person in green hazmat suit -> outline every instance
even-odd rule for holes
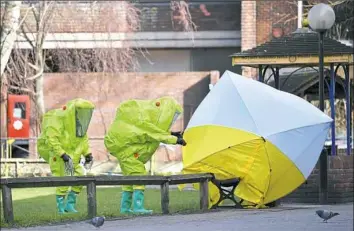
[[[68,175],[82,176],[84,171],[80,163],[81,157],[84,156],[86,163],[92,162],[93,158],[89,146],[88,137],[86,133],[88,129],[95,105],[89,101],[78,98],[70,101],[60,109],[53,109],[44,114],[42,122],[42,130],[37,143],[37,149],[40,156],[49,163],[51,171],[53,176],[62,177]],[[77,213],[76,206],[77,196],[81,191],[83,186],[78,186],[72,187],[69,193],[69,187],[64,186],[56,188],[56,199],[58,212],[61,214],[68,212]],[[64,202],[67,194],[67,203]],[[72,163],[71,168],[68,163]],[[68,166],[70,171],[68,172]]]
[[[143,175],[147,174],[144,164],[149,161],[161,143],[172,144],[187,145],[183,138],[181,132],[169,132],[172,125],[177,119],[182,112],[182,108],[173,97],[164,97],[152,100],[129,100],[120,104],[116,111],[116,115],[114,120],[107,132],[104,138],[104,143],[107,151],[118,159],[123,175],[127,176],[132,175]],[[128,213],[142,214],[154,212],[144,208],[144,192],[145,186],[141,185],[135,185],[131,186],[124,186],[122,189],[122,195],[120,207],[120,212],[124,214]],[[130,208],[133,204],[133,209]]]

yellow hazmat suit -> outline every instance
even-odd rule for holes
[[[178,144],[185,145],[185,142],[180,134],[168,132],[177,118],[182,112],[182,107],[171,97],[163,97],[152,100],[129,100],[121,103],[116,112],[116,116],[107,133],[104,140],[105,145],[108,151],[118,159],[122,171],[124,175],[146,175],[145,163],[149,161],[161,143],[170,144]],[[144,185],[135,185],[133,186],[124,186],[123,190],[121,206],[121,213],[128,213],[132,212],[139,213],[151,213],[152,211],[143,209],[144,194],[143,196]],[[133,211],[130,209],[133,193],[134,191],[134,198]]]
[[[92,155],[89,146],[88,138],[86,133],[91,119],[94,108],[94,104],[89,101],[82,99],[77,99],[70,101],[61,109],[54,109],[44,114],[42,124],[42,132],[38,140],[37,145],[38,153],[44,160],[48,162],[53,176],[57,176],[59,177],[67,175],[65,170],[68,163],[72,162],[72,169],[75,176],[79,176],[83,175],[83,170],[80,164],[81,156],[85,156],[86,162],[92,161]],[[57,204],[59,213],[70,212],[77,212],[75,208],[77,194],[81,192],[83,186],[76,186],[72,188],[68,195],[66,206],[64,208],[64,200],[69,188],[69,187],[64,186],[56,188]]]

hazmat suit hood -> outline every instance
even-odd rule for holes
[[[168,131],[176,121],[179,116],[182,112],[182,108],[174,98],[168,96],[164,97],[163,97],[152,100],[151,104],[147,105],[151,108],[148,109],[148,113],[150,117],[150,120],[156,124],[159,128],[165,131]]]
[[[63,114],[64,123],[66,128],[69,129],[71,134],[77,137],[83,137],[86,135],[92,116],[94,108],[94,104],[93,104],[89,101],[82,99],[78,98],[80,99],[75,99],[68,102],[63,108],[64,109]]]

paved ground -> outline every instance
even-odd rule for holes
[[[156,231],[160,230],[173,231],[193,231],[197,230],[208,231],[236,231],[247,230],[251,231],[255,230],[270,231],[349,231],[353,231],[353,204],[323,206],[313,205],[292,205],[283,205],[277,209],[259,210],[224,210],[216,212],[210,212],[202,214],[178,215],[162,216],[140,217],[130,219],[106,221],[104,225],[99,230],[104,231]],[[64,225],[40,227],[36,227],[24,229],[3,229],[1,230],[24,231],[81,231],[98,230],[98,229],[85,222],[79,222]],[[318,209],[328,209],[340,213],[340,215],[331,219],[328,223],[324,223],[314,212]]]

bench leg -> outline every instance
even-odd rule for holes
[[[208,179],[204,179],[200,184],[200,208],[203,212],[204,211],[208,210],[209,204],[209,192],[208,183]]]
[[[6,185],[3,185],[2,188],[2,196],[3,210],[5,222],[10,223],[14,221],[13,207],[12,200],[12,192],[11,188]]]
[[[87,185],[87,193],[88,217],[91,218],[95,217],[97,214],[97,209],[96,192],[96,186],[94,182],[92,182]]]
[[[225,190],[220,186],[220,187],[218,186],[219,191],[220,195],[218,202],[212,206],[212,210],[220,206],[219,205],[223,200],[228,199],[229,199],[234,202],[235,206],[235,208],[243,208],[241,204],[243,200],[242,199],[240,203],[236,201],[234,196],[234,192],[236,188],[234,185],[231,191]],[[227,194],[225,193],[226,191],[227,193]]]
[[[164,214],[168,214],[169,212],[169,182],[166,182],[161,185],[161,205],[162,213]]]

